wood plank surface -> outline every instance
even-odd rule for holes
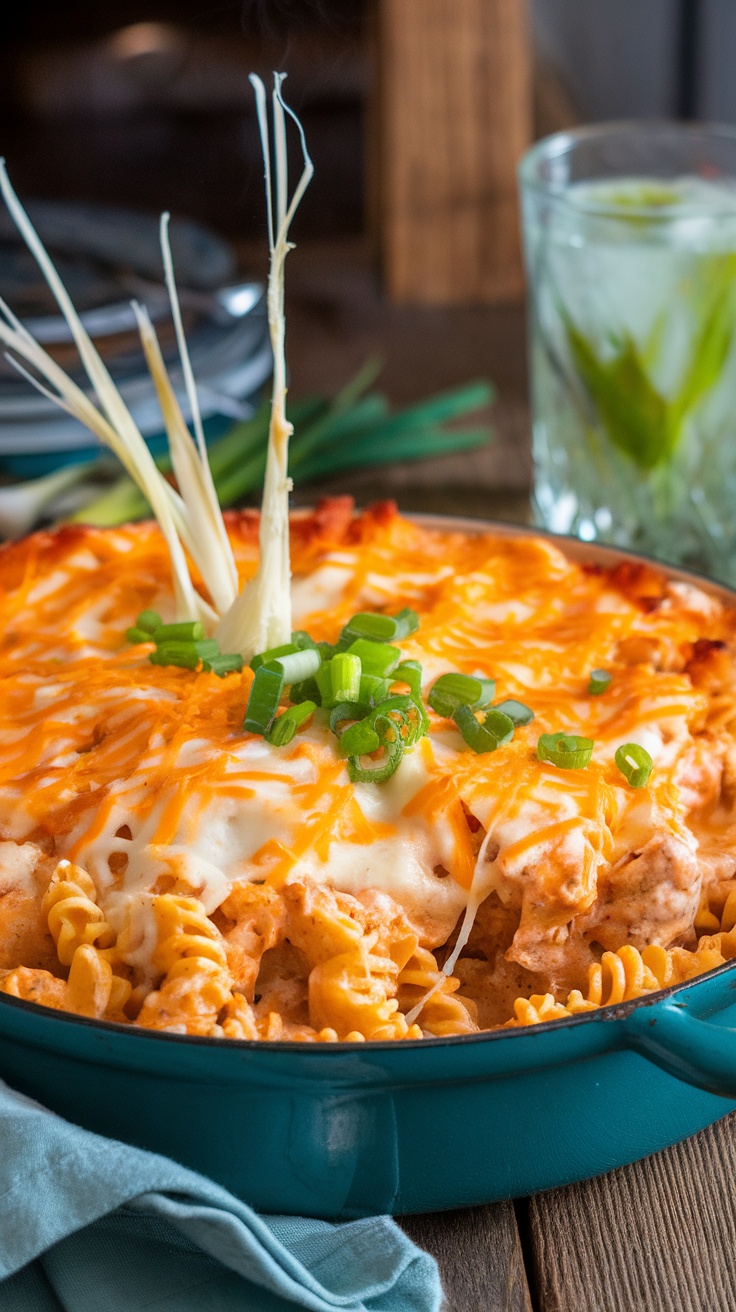
[[[389,294],[399,301],[434,304],[492,301],[517,296],[522,286],[516,175],[517,162],[532,138],[530,47],[525,0],[378,0],[376,31],[376,86],[373,134],[378,159],[371,172],[378,193],[371,208],[378,223],[384,273]]]
[[[431,1253],[437,1259],[445,1293],[443,1312],[531,1312],[531,1304],[513,1205],[509,1202],[495,1205],[398,1219],[401,1226],[417,1244]]]
[[[736,1112],[696,1136],[653,1157],[582,1184],[534,1197],[528,1203],[537,1303],[540,1312],[735,1312],[736,1302]]]

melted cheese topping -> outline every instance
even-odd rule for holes
[[[321,715],[285,749],[241,731],[252,673],[217,676],[149,664],[147,648],[127,645],[124,632],[144,607],[174,616],[169,567],[161,534],[149,523],[112,531],[77,529],[37,535],[0,553],[0,834],[76,863],[92,876],[106,920],[118,934],[135,922],[128,962],[142,964],[154,934],[146,919],[152,895],[172,889],[197,897],[211,916],[236,884],[265,881],[276,890],[304,878],[356,896],[372,889],[392,895],[430,948],[446,941],[464,908],[490,895],[517,926],[507,956],[528,971],[552,970],[573,923],[588,925],[589,939],[605,914],[608,938],[617,913],[609,873],[628,853],[664,833],[677,859],[692,863],[699,841],[687,826],[688,800],[701,785],[710,755],[701,749],[716,699],[692,678],[687,664],[703,644],[732,644],[735,614],[689,585],[671,584],[649,567],[581,568],[547,540],[429,531],[380,507],[354,521],[341,504],[292,522],[294,622],[318,639],[334,640],[356,610],[415,608],[422,627],[401,645],[405,656],[423,662],[425,686],[447,669],[496,677],[498,701],[516,697],[533,708],[536,719],[494,754],[475,755],[452,725],[432,714],[431,730],[385,786],[352,785]],[[536,759],[538,734],[561,730],[595,739],[594,759],[586,770],[561,771]],[[677,881],[660,880],[655,913],[641,893],[638,915],[655,928],[693,918],[700,894],[700,873],[694,872],[687,896],[667,892]],[[618,745],[632,740],[646,747],[656,764],[649,786],[631,791],[612,761]],[[257,566],[256,519],[231,515],[229,529],[242,582]],[[614,679],[604,696],[587,694],[591,669],[610,669]],[[26,862],[16,857],[1,868],[27,882]],[[626,926],[636,919],[636,896],[628,892]]]

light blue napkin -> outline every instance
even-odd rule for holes
[[[439,1312],[442,1291],[435,1261],[415,1246],[388,1216],[339,1224],[294,1217],[260,1216],[212,1181],[168,1159],[80,1129],[0,1083],[0,1312],[187,1312],[282,1312],[293,1307],[327,1312]]]

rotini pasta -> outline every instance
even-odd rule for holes
[[[109,532],[77,527],[39,535],[0,551],[0,824],[0,994],[141,1028],[235,1040],[322,1043],[444,1038],[507,1025],[532,1025],[626,1003],[736,959],[736,610],[643,564],[591,569],[572,562],[549,541],[444,532],[407,523],[386,505],[356,516],[343,500],[293,518],[295,651],[341,654],[355,633],[384,633],[385,677],[362,670],[352,695],[389,701],[381,738],[367,713],[350,752],[341,736],[356,703],[332,707],[320,655],[297,659],[323,679],[283,693],[274,713],[299,712],[279,737],[242,728],[257,671],[151,664],[145,628],[124,636],[141,611],[174,618],[166,551],[159,529],[146,523]],[[252,576],[257,563],[258,518],[245,512],[227,523],[242,578]],[[448,686],[468,690],[465,719],[447,698]],[[589,745],[565,759],[558,740]],[[442,701],[434,681],[452,674]]]

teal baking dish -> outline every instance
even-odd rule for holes
[[[317,1045],[219,1040],[150,1032],[87,1019],[0,995],[0,1075],[12,1086],[89,1129],[161,1152],[214,1178],[259,1210],[343,1219],[378,1213],[409,1213],[466,1206],[521,1195],[579,1180],[645,1156],[693,1133],[736,1108],[736,963],[643,999],[530,1028],[418,1042]],[[629,554],[577,542],[564,545],[569,555],[594,562],[618,562]],[[443,527],[521,533],[502,526],[435,518],[423,521]],[[673,577],[689,579],[733,604],[734,593],[679,571],[666,570]]]

